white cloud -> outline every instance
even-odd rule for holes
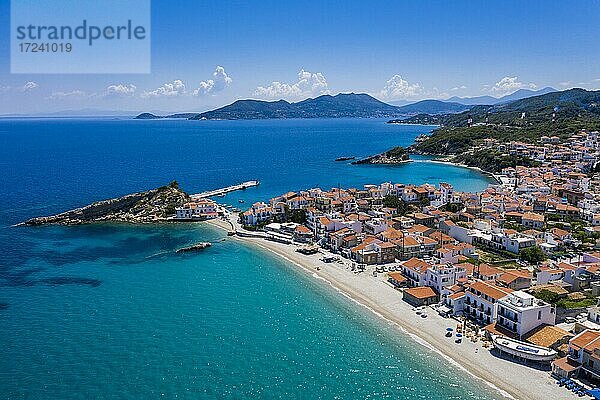
[[[54,92],[50,95],[49,99],[79,99],[87,97],[89,97],[86,93],[86,92],[79,90],[75,90],[67,92],[62,91]]]
[[[27,81],[22,88],[23,93],[24,92],[28,92],[38,88],[40,86],[35,82],[31,81]]]
[[[450,89],[450,91],[455,91],[467,89],[468,88],[464,85],[460,85],[462,86],[457,86]]]
[[[412,84],[402,78],[400,75],[396,74],[391,78],[387,81],[384,87],[379,94],[382,98],[386,99],[390,99],[409,98],[414,97],[425,94],[422,86],[418,83],[414,83]]]
[[[172,82],[163,84],[162,86],[152,91],[144,91],[141,95],[142,98],[172,97],[180,96],[185,94],[186,92],[185,84],[180,80],[175,80]]]
[[[494,84],[491,88],[484,86],[483,91],[490,91],[494,93],[502,94],[506,94],[511,93],[519,89],[524,89],[522,88],[530,89],[534,89],[538,87],[533,83],[524,83],[519,81],[517,76],[512,77],[506,76],[499,81]]]
[[[134,84],[114,84],[107,87],[103,93],[103,97],[110,98],[118,98],[130,96],[134,95],[137,88]]]
[[[223,90],[231,84],[232,80],[227,74],[222,66],[217,66],[213,74],[213,78],[206,81],[202,81],[199,83],[199,87],[194,90],[192,94],[195,96],[201,96],[215,93]]]
[[[258,86],[254,92],[254,95],[263,98],[295,98],[319,95],[329,94],[328,84],[323,74],[319,72],[313,73],[301,69],[298,74],[298,81],[292,84],[273,81],[269,86]]]

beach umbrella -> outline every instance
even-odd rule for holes
[[[456,337],[462,337],[462,334],[458,333],[457,332]]]
[[[448,332],[453,331],[453,328],[449,327],[446,329]]]

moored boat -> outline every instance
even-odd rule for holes
[[[557,351],[544,347],[535,345],[525,342],[499,335],[494,335],[492,339],[495,348],[505,353],[521,358],[534,361],[547,362],[551,361],[557,357]]]

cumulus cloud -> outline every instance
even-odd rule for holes
[[[232,83],[232,79],[228,75],[225,70],[222,66],[217,66],[213,74],[213,79],[206,80],[200,82],[198,88],[195,89],[192,94],[195,96],[201,96],[215,93],[223,90],[227,87]]]
[[[107,87],[103,93],[103,97],[110,98],[120,98],[134,95],[137,88],[134,84],[114,84]]]
[[[293,98],[329,94],[328,84],[323,74],[319,72],[314,73],[301,69],[298,74],[298,81],[294,83],[285,83],[277,81],[273,81],[269,86],[258,86],[254,92],[254,95],[263,98]]]
[[[522,88],[530,89],[534,89],[538,86],[533,83],[524,83],[519,81],[517,76],[512,77],[506,76],[492,86],[491,87],[484,87],[483,91],[489,91],[495,93],[502,94],[506,94],[511,93],[519,89],[524,89]]]
[[[49,99],[79,99],[87,97],[89,97],[86,92],[79,90],[74,90],[72,91],[67,91],[69,92],[61,91],[54,92],[50,95]]]
[[[174,97],[186,94],[186,88],[184,83],[180,80],[175,80],[172,82],[163,84],[162,86],[152,91],[144,91],[141,96],[143,98]]]
[[[390,99],[409,98],[414,97],[425,94],[424,89],[419,83],[414,83],[412,84],[402,78],[400,75],[396,74],[391,78],[387,81],[383,89],[379,93],[382,98],[386,99]]]
[[[27,81],[22,88],[23,93],[24,92],[28,92],[38,88],[40,86],[35,82],[31,81]]]

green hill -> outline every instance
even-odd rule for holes
[[[431,123],[442,125],[426,140],[413,147],[416,152],[435,154],[458,154],[468,150],[479,141],[486,138],[494,138],[502,142],[517,140],[527,142],[535,142],[545,135],[554,135],[564,138],[581,129],[600,130],[600,91],[589,91],[582,89],[572,89],[560,92],[554,92],[493,106],[476,106],[465,112],[458,114],[450,114],[442,116],[420,115],[403,120],[404,123],[417,123],[425,118]],[[468,119],[472,118],[472,126],[468,126]]]
[[[238,100],[231,104],[217,109],[199,114],[189,119],[265,119],[288,118],[325,118],[358,117],[364,118],[379,117],[390,117],[402,115],[398,107],[380,101],[366,94],[352,94],[324,95],[294,103],[288,102],[284,100],[274,101],[248,100]]]

